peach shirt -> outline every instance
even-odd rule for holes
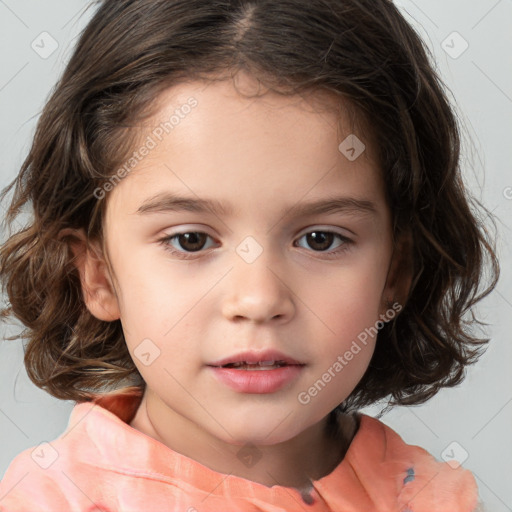
[[[76,404],[72,412],[67,430],[54,441],[24,451],[14,458],[0,484],[0,511],[5,512],[118,512],[156,512],[165,511],[198,512],[258,511],[269,512],[297,511],[316,512],[472,512],[477,507],[478,491],[472,472],[460,467],[454,469],[446,462],[441,463],[420,447],[406,444],[397,433],[377,419],[358,413],[360,425],[343,460],[331,473],[313,482],[313,488],[303,496],[298,489],[280,486],[269,487],[232,475],[221,474],[173,450],[129,425],[141,400],[140,393]]]

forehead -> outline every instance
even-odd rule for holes
[[[176,146],[184,146],[187,141],[201,139],[202,144],[214,134],[217,145],[222,139],[233,152],[246,134],[257,136],[252,146],[256,147],[268,134],[268,139],[277,134],[272,140],[277,144],[284,144],[287,136],[308,141],[304,148],[307,152],[320,139],[330,144],[325,135],[340,141],[350,134],[357,134],[366,144],[364,158],[375,160],[373,138],[367,116],[358,111],[352,103],[338,93],[319,88],[288,95],[274,91],[246,72],[239,71],[233,76],[215,75],[208,79],[178,83],[159,94],[153,102],[151,110],[154,114],[139,127],[139,141],[156,132],[156,145],[166,147],[166,140]],[[159,154],[158,148],[149,155]],[[300,136],[300,128],[305,128]],[[317,147],[317,153],[323,149]]]
[[[146,199],[166,191],[185,193],[189,196],[224,198],[248,208],[279,202],[290,203],[332,192],[335,188],[361,194],[379,196],[382,185],[369,134],[362,127],[364,123],[355,123],[351,107],[336,95],[325,91],[289,96],[267,90],[250,76],[243,75],[232,79],[211,82],[197,81],[178,84],[164,91],[155,102],[154,115],[145,121],[135,148],[151,147],[116,187],[108,200],[118,207],[122,196],[122,205],[134,213]],[[354,135],[365,148],[356,159],[350,160],[339,145]]]

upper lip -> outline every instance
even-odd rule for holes
[[[213,366],[217,367],[232,363],[243,362],[255,364],[266,361],[279,361],[291,365],[302,365],[305,364],[277,350],[266,350],[262,351],[244,351],[210,363],[208,363],[208,366]]]

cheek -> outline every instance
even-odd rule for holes
[[[372,261],[368,265],[362,264],[348,266],[338,272],[334,272],[327,278],[321,280],[317,279],[314,287],[310,286],[307,290],[308,295],[306,303],[317,316],[324,321],[326,327],[338,334],[345,332],[355,336],[358,330],[374,324],[379,315],[385,280],[385,273],[382,269],[383,264],[378,265]]]
[[[161,264],[163,260],[155,261],[154,257],[146,251],[130,251],[125,248],[125,256],[121,256],[121,250],[119,251],[116,270],[117,280],[117,294],[124,328],[127,334],[139,338],[143,336],[162,338],[186,313],[188,304],[196,295],[191,287],[192,283],[185,287],[179,279],[173,278],[166,266]]]
[[[203,325],[200,315],[205,315],[204,303],[201,299],[212,285],[208,282],[200,283],[197,279],[181,281],[162,266],[137,263],[136,258],[130,258],[133,265],[129,265],[127,260],[123,266],[124,273],[120,272],[121,285],[119,299],[124,335],[133,360],[146,381],[146,376],[159,379],[168,379],[169,375],[164,371],[165,367],[174,374],[187,366],[187,360],[192,365],[197,364],[197,356],[194,360],[194,340],[201,340]],[[180,365],[177,365],[176,354],[179,354]],[[131,268],[137,268],[141,271],[133,272]]]
[[[321,358],[321,367],[316,368],[317,377],[323,380],[337,382],[330,388],[337,397],[342,399],[350,393],[365,372],[374,351],[379,324],[381,308],[381,296],[386,276],[383,258],[360,258],[354,265],[350,265],[320,282],[313,289],[309,288],[309,298],[308,307],[319,317],[317,339],[322,331],[322,344],[317,347],[317,353]],[[312,339],[315,334],[311,332]]]

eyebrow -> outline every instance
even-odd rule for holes
[[[232,207],[217,200],[182,196],[169,192],[159,194],[144,201],[136,213],[142,215],[153,213],[161,213],[185,211],[199,213],[210,213],[216,216],[231,216],[235,213]],[[367,199],[348,197],[328,197],[324,199],[297,204],[284,209],[284,215],[300,217],[329,213],[340,213],[366,215],[377,215],[377,208],[375,203]]]

